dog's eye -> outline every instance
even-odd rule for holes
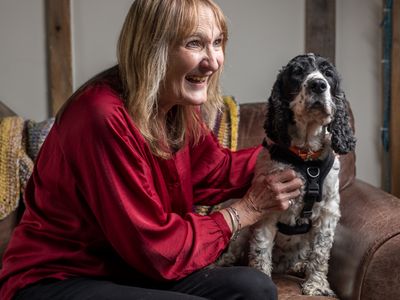
[[[293,68],[292,73],[292,74],[296,76],[304,74],[303,73],[303,68],[298,66],[297,66]]]
[[[333,71],[329,69],[328,69],[324,71],[324,75],[328,77],[333,77]]]

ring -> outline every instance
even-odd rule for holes
[[[289,202],[289,206],[292,206],[294,204],[294,200],[292,199],[291,199],[287,202]]]

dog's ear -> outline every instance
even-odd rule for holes
[[[353,131],[350,124],[349,111],[348,103],[344,93],[340,92],[335,98],[336,110],[334,118],[328,127],[328,130],[332,135],[331,139],[332,143],[332,147],[335,152],[339,154],[345,154],[355,149],[356,141]]]
[[[283,77],[284,69],[282,69],[278,75],[272,89],[271,94],[268,100],[267,104],[267,108],[266,119],[264,123],[264,127],[266,135],[274,142],[282,145],[289,146],[291,141],[288,132],[288,126],[291,121],[293,117],[292,112],[289,107],[289,100],[284,99],[283,86]]]

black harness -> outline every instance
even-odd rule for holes
[[[333,165],[335,156],[332,151],[324,160],[316,159],[318,160],[304,160],[285,147],[275,144],[268,144],[264,138],[263,146],[268,149],[272,160],[292,165],[296,171],[300,172],[306,180],[304,200],[304,206],[300,215],[301,218],[307,218],[309,223],[303,224],[299,224],[292,226],[279,222],[277,225],[279,231],[284,234],[291,235],[307,233],[310,229],[312,225],[311,219],[313,206],[315,202],[320,202],[322,199],[322,189],[324,180]]]

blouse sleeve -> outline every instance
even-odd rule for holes
[[[192,177],[194,193],[194,199],[197,204],[209,205],[213,205],[232,198],[239,198],[243,196],[249,187],[254,174],[254,170],[258,154],[261,150],[261,146],[254,147],[233,152],[219,145],[218,141],[214,135],[210,133],[192,150]]]
[[[126,262],[141,273],[156,279],[178,280],[193,272],[214,262],[229,242],[231,232],[222,215],[217,213],[205,217],[190,213],[184,216],[171,212],[154,185],[153,174],[148,164],[149,156],[141,142],[131,132],[137,129],[131,128],[132,122],[121,104],[105,105],[96,100],[91,107],[84,108],[84,114],[78,108],[76,112],[70,112],[62,121],[67,132],[63,138],[62,146],[76,176],[83,197],[90,207],[107,239],[113,247]],[[99,98],[103,103],[119,101],[114,95],[92,95],[84,96]]]

